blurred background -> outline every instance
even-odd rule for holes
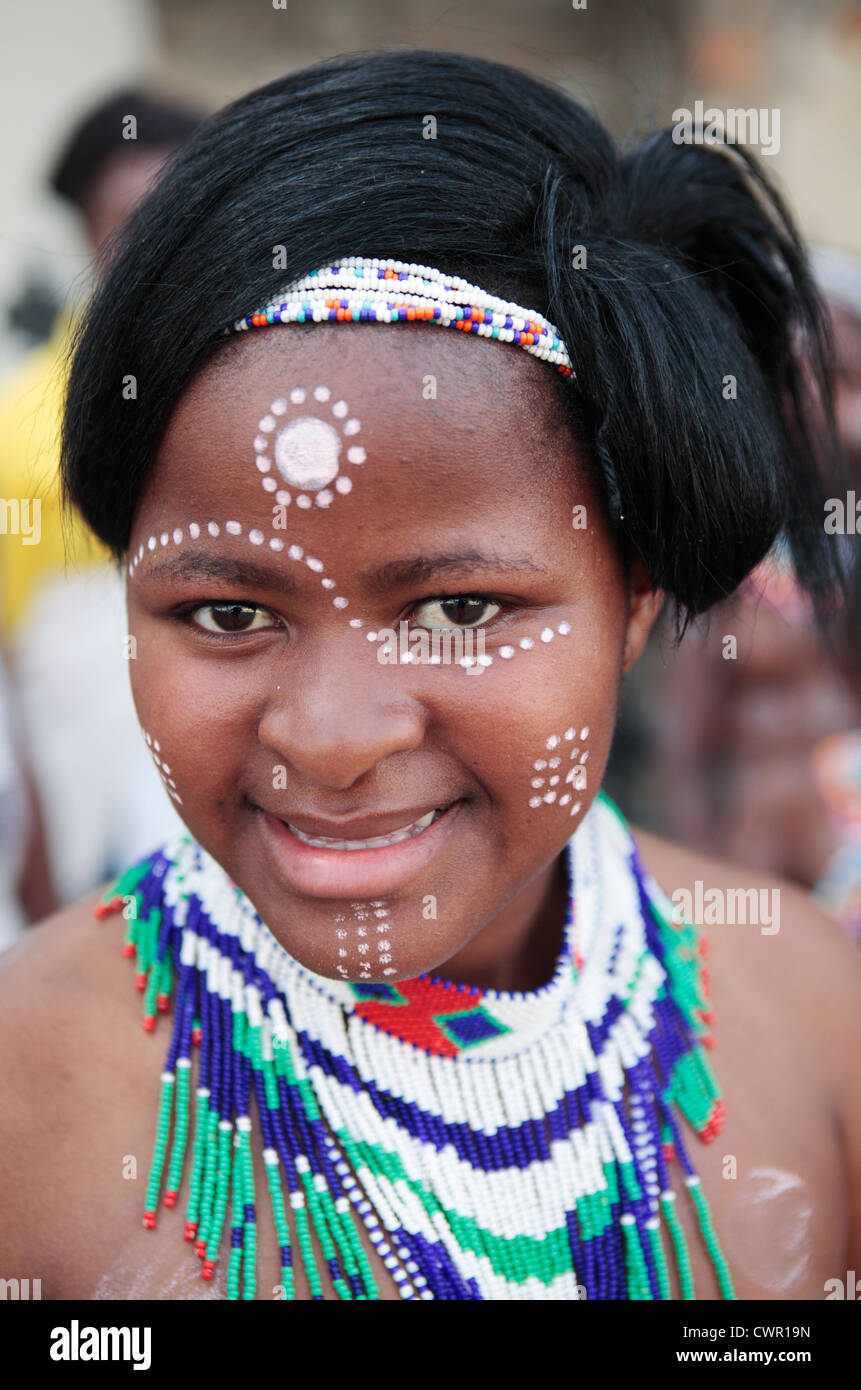
[[[779,111],[779,147],[764,158],[814,249],[814,267],[829,304],[837,342],[837,416],[861,498],[861,185],[857,176],[861,18],[859,0],[531,0],[469,0],[436,6],[409,0],[91,0],[23,6],[2,0],[0,123],[4,196],[0,240],[0,947],[55,908],[77,898],[181,827],[144,744],[129,697],[122,583],[99,545],[78,523],[62,521],[57,488],[57,435],[62,387],[62,355],[74,314],[94,282],[94,256],[199,118],[250,88],[326,56],[375,47],[418,46],[465,51],[512,63],[560,84],[597,114],[621,140],[670,123],[680,107]],[[787,875],[806,886],[861,940],[861,726],[857,625],[826,655],[778,549],[739,594],[674,649],[670,625],[661,626],[627,684],[607,788],[634,821],[714,854]]]

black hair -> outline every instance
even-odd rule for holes
[[[188,380],[223,341],[223,327],[268,302],[290,281],[346,255],[387,256],[437,266],[543,313],[561,329],[577,376],[557,379],[576,434],[598,476],[624,554],[639,553],[655,584],[676,599],[677,627],[732,592],[783,532],[800,576],[823,615],[842,578],[838,549],[823,532],[823,500],[837,475],[826,318],[790,214],[757,163],[740,147],[676,143],[668,128],[621,153],[598,121],[564,92],[515,68],[441,51],[391,51],[354,54],[317,64],[256,89],[210,117],[178,152],[133,216],[76,336],[63,431],[63,491],[118,559],[126,552],[135,505],[171,411]],[[123,399],[122,377],[137,379],[138,400]]]
[[[118,153],[136,149],[179,145],[190,136],[203,118],[203,113],[181,104],[130,87],[103,100],[79,121],[58,156],[49,179],[49,185],[58,195],[77,207],[81,206],[88,184],[110,157]],[[123,137],[124,123],[130,114],[135,117],[137,127],[134,142]]]

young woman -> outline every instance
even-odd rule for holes
[[[132,219],[82,327],[72,364],[63,449],[67,493],[125,568],[134,699],[148,746],[188,830],[103,890],[54,917],[4,959],[3,987],[4,1275],[39,1273],[46,1298],[817,1298],[860,1257],[861,1125],[853,1076],[861,969],[854,946],[799,893],[630,830],[600,791],[622,683],[666,597],[684,621],[732,591],[783,532],[823,613],[841,577],[817,510],[828,458],[809,430],[796,353],[804,343],[827,403],[820,312],[796,235],[781,203],[744,152],[653,137],[624,157],[581,106],[530,77],[481,60],[429,52],[389,52],[334,60],[256,90],[205,123]],[[727,908],[705,942],[677,909],[702,895]]]

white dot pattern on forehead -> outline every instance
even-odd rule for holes
[[[283,421],[279,429],[277,417],[283,417],[289,405],[284,397],[272,402],[269,412],[259,422],[253,445],[263,487],[270,492],[277,486],[275,474],[279,474],[287,486],[276,493],[276,500],[284,507],[294,502],[301,510],[307,511],[316,506],[324,510],[331,507],[337,496],[349,493],[352,481],[342,474],[339,458],[342,445],[341,435],[354,437],[361,432],[361,421],[350,416],[347,401],[338,400],[330,404],[332,392],[328,386],[321,384],[314,387],[310,394],[303,387],[290,390],[289,399],[293,406],[315,403],[325,410],[320,414],[304,415]],[[347,464],[354,465],[364,463],[367,455],[362,446],[353,444],[346,451]]]
[[[321,560],[305,553],[301,546],[292,543],[287,550],[288,557],[296,562],[303,561],[313,573],[321,575],[321,584],[328,592],[337,587],[337,582],[329,576],[324,575],[325,566]],[[224,523],[225,536],[238,537],[243,534],[242,524],[234,520],[229,520]],[[246,539],[254,546],[262,546],[265,541],[265,534],[255,527],[248,531]],[[145,547],[141,545],[128,567],[129,577],[133,576],[145,553]],[[221,535],[221,527],[215,521],[209,521],[206,528],[210,537],[217,538]],[[339,594],[332,599],[333,606],[340,611],[348,606],[349,600]],[[282,551],[286,542],[280,537],[272,537],[268,542],[273,551]],[[201,532],[197,522],[190,522],[187,528],[189,538],[197,538]],[[175,545],[182,544],[183,530],[176,526],[171,534]],[[156,536],[150,536],[147,541],[146,550],[152,552],[156,547]],[[171,537],[166,531],[163,535],[163,544],[167,544]],[[361,625],[360,620],[352,620],[351,626]]]

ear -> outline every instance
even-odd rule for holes
[[[653,625],[662,609],[665,597],[664,592],[654,588],[645,566],[639,556],[632,556],[629,563],[628,580],[628,615],[622,661],[622,673],[626,675],[641,655]]]

